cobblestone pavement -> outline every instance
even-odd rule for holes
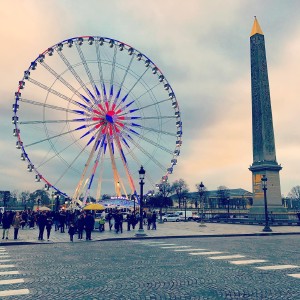
[[[264,226],[231,224],[211,223],[207,223],[205,227],[200,227],[198,222],[167,222],[163,224],[157,224],[157,230],[149,230],[145,229],[146,238],[150,238],[184,236],[212,236],[235,235],[250,235],[263,234],[262,230]],[[38,241],[38,229],[36,228],[32,230],[26,229],[19,231],[19,237],[17,241],[12,240],[13,234],[13,229],[10,229],[10,236],[9,240],[0,240],[0,246],[12,243],[16,243],[20,244],[25,243],[47,243],[69,242],[69,237],[66,229],[64,234],[52,229],[49,242],[46,239],[46,231],[44,234],[45,241],[42,242]],[[92,235],[93,241],[111,239],[135,238],[138,231],[138,225],[135,230],[127,231],[127,223],[125,222],[123,226],[123,234],[117,234],[113,231],[108,231],[107,223],[105,232],[100,232],[97,230],[93,231]],[[278,226],[273,228],[273,234],[279,233],[280,234],[288,234],[295,233],[300,234],[300,226]],[[82,242],[84,241],[79,241],[75,235],[74,242]]]
[[[215,238],[177,238],[142,240],[126,240],[72,243],[55,243],[47,245],[25,245],[1,247],[0,271],[16,271],[20,274],[0,274],[0,292],[21,290],[25,293],[21,296],[11,296],[4,299],[93,299],[114,300],[128,299],[132,300],[177,299],[189,300],[194,299],[255,299],[259,300],[270,299],[300,300],[300,240],[298,235],[286,235],[284,236],[259,236]],[[25,282],[1,284],[3,280],[16,280],[21,278]]]

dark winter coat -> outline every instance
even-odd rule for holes
[[[85,228],[89,230],[93,230],[94,226],[94,221],[95,223],[93,216],[91,215],[87,215],[84,219],[84,224]]]

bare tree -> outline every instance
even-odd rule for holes
[[[160,209],[159,213],[160,217],[160,223],[162,223],[162,208],[167,205],[168,205],[169,201],[168,197],[169,197],[173,190],[172,186],[168,182],[164,182],[158,185],[159,190],[156,196],[157,201],[158,199],[158,204]]]
[[[183,198],[187,196],[187,194],[189,191],[189,189],[187,183],[183,180],[185,179],[181,179],[174,181],[172,185],[172,191],[175,191],[178,199],[178,205],[180,209],[181,207],[181,203]]]
[[[293,204],[292,206],[295,208],[300,208],[300,187],[298,184],[297,186],[293,187],[288,195],[288,197],[292,200]]]
[[[227,203],[228,206],[227,206],[229,209],[229,203],[230,193],[229,189],[225,186],[219,186],[217,190],[217,194],[219,202],[219,206],[223,206],[221,207],[225,208]]]

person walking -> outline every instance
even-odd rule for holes
[[[111,212],[111,211],[107,214],[107,218],[109,225],[109,229],[111,232],[111,228],[112,230],[114,224],[113,223],[113,216]]]
[[[20,212],[16,212],[16,213],[13,218],[12,225],[14,229],[14,240],[17,240],[18,236],[19,229],[21,226],[21,217],[19,213]]]
[[[136,217],[134,213],[133,212],[130,216],[130,222],[133,229],[134,230],[137,223],[137,221]]]
[[[147,230],[150,230],[151,225],[152,221],[152,214],[150,210],[149,210],[146,215],[147,219]]]
[[[2,239],[6,238],[6,240],[8,239],[9,231],[11,225],[10,218],[9,214],[11,214],[7,211],[5,211],[3,216],[2,219],[3,236]]]
[[[76,224],[78,233],[78,239],[81,240],[82,240],[83,236],[84,224],[84,216],[82,213],[77,220]]]
[[[42,212],[38,217],[38,221],[39,233],[38,240],[44,241],[44,240],[43,236],[45,227],[47,222],[47,217],[45,212]]]
[[[157,215],[155,211],[153,211],[152,216],[152,230],[156,230],[156,225]]]
[[[59,229],[59,216],[60,216],[58,211],[57,210],[54,214],[54,219],[53,217],[55,231],[58,231]]]
[[[86,217],[84,219],[84,225],[86,233],[86,240],[91,240],[91,233],[94,227],[94,223],[95,221],[93,217],[90,213],[87,213]]]
[[[68,233],[70,236],[70,241],[73,242],[73,238],[75,233],[75,228],[74,223],[71,222],[69,225]]]
[[[66,213],[65,215],[64,211],[61,211],[60,215],[59,215],[60,231],[61,233],[65,233],[65,229],[66,217]]]
[[[47,237],[47,241],[49,241],[52,227],[53,223],[53,222],[52,218],[50,214],[47,215],[46,225]]]

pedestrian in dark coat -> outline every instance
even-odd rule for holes
[[[106,216],[107,221],[108,219],[109,226],[109,230],[111,230],[113,226],[113,221],[112,223],[113,216],[111,212],[109,212]]]
[[[43,238],[44,231],[47,221],[47,217],[45,212],[42,212],[38,217],[39,234],[38,240],[43,240],[41,241],[45,240]]]
[[[46,222],[47,239],[49,242],[52,227],[53,223],[52,217],[49,215],[48,216]]]
[[[7,239],[8,239],[9,231],[11,224],[10,218],[9,214],[11,214],[7,211],[5,211],[4,216],[3,214],[2,221],[3,235],[2,239],[6,238]]]
[[[70,241],[73,242],[73,237],[75,233],[75,227],[73,223],[70,223],[68,232],[70,236]]]
[[[93,217],[89,212],[84,219],[84,223],[86,234],[86,240],[91,240],[91,233],[94,228],[94,223],[95,221]]]
[[[156,227],[157,215],[155,211],[153,211],[152,216],[152,230],[156,230]]]
[[[84,224],[84,217],[82,213],[77,220],[76,225],[77,225],[78,237],[79,240],[82,240],[83,236]]]
[[[64,233],[65,231],[66,215],[63,211],[62,211],[59,216],[60,230],[61,233]]]

